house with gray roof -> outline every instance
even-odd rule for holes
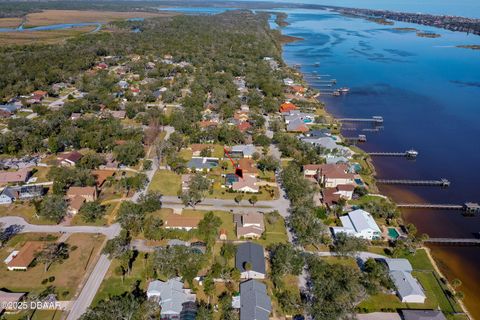
[[[240,284],[240,320],[268,320],[272,309],[272,306],[270,298],[267,293],[266,285],[254,279],[249,280],[245,281]]]
[[[184,312],[185,307],[188,307],[190,312],[190,302],[195,302],[196,298],[196,295],[191,293],[191,289],[184,289],[180,278],[173,278],[165,282],[157,280],[149,282],[147,290],[147,298],[158,302],[161,307],[161,319],[166,319],[170,320],[177,319],[190,319],[180,316],[186,312]]]
[[[412,272],[413,268],[409,261],[407,259],[401,258],[395,259],[397,258],[385,258],[384,260],[390,272],[391,271],[397,271]]]
[[[218,167],[219,162],[219,158],[205,157],[194,157],[187,163],[187,167],[192,171],[201,171],[205,170],[209,171],[214,168]]]
[[[446,320],[446,318],[442,312],[443,311],[437,310],[401,310],[402,318],[402,319],[407,320]]]
[[[236,257],[235,261],[236,267],[241,273],[241,279],[264,279],[266,274],[265,259],[264,250],[262,246],[258,244],[250,242],[240,244],[241,245],[237,246]]]
[[[426,296],[421,286],[418,281],[414,278],[410,272],[402,271],[391,271],[389,275],[394,283],[397,290],[397,294],[400,299],[402,303],[425,303]]]
[[[245,145],[236,145],[231,147],[229,153],[231,157],[246,158],[251,158],[256,151],[255,145],[251,144],[247,144]]]

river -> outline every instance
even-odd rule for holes
[[[312,87],[322,89],[324,79],[337,78],[338,85],[352,88],[350,93],[340,97],[321,97],[326,103],[328,111],[337,116],[360,117],[383,116],[385,120],[384,127],[375,132],[371,126],[350,126],[345,135],[367,134],[368,142],[360,146],[367,151],[385,151],[402,152],[413,147],[421,153],[415,161],[398,158],[375,158],[374,163],[379,178],[448,179],[452,182],[450,188],[428,187],[381,187],[381,191],[398,202],[422,202],[462,204],[467,201],[480,202],[480,169],[480,141],[480,51],[455,47],[459,45],[480,44],[480,37],[431,27],[399,22],[392,26],[381,25],[361,19],[343,16],[330,11],[290,9],[280,9],[288,14],[289,26],[282,28],[284,34],[305,39],[284,45],[284,59],[290,65],[301,64],[301,70]],[[457,278],[464,282],[460,288],[466,295],[464,302],[475,319],[480,319],[480,247],[431,246],[432,253],[442,271],[450,280]],[[463,217],[459,211],[405,210],[403,214],[405,221],[415,223],[420,233],[426,233],[433,237],[471,237],[480,231],[480,217]],[[429,6],[424,12],[457,14],[476,17],[480,11],[477,4],[469,1],[447,3],[440,1],[446,5]],[[391,2],[387,9],[397,9],[416,12],[419,5],[408,6],[412,1],[397,1]],[[415,32],[397,30],[393,28],[415,28],[421,31],[439,33],[440,38],[428,38],[418,37]],[[199,8],[182,8],[183,13],[217,13],[226,10],[221,8],[206,10]],[[379,8],[379,1],[370,0],[359,3],[376,3],[371,8]],[[454,3],[454,12],[449,11]]]
[[[466,201],[480,202],[480,190],[477,184],[480,179],[480,171],[477,167],[480,163],[480,51],[458,48],[457,45],[480,44],[480,37],[423,26],[398,22],[393,26],[381,25],[361,19],[342,16],[332,12],[303,10],[287,10],[289,26],[281,29],[284,34],[299,37],[305,40],[284,45],[284,58],[289,65],[302,64],[301,69],[312,86],[321,89],[323,85],[316,77],[326,74],[331,75],[320,79],[336,78],[339,86],[346,86],[352,89],[349,94],[339,97],[324,97],[328,111],[336,116],[349,117],[368,117],[379,115],[385,117],[384,127],[375,132],[370,125],[356,126],[350,125],[346,135],[366,134],[368,142],[360,146],[367,151],[387,151],[400,152],[413,148],[419,151],[419,157],[414,161],[398,158],[373,158],[378,178],[449,179],[452,183],[449,188],[429,187],[381,187],[381,191],[398,202],[422,202],[462,204]],[[465,284],[460,288],[466,295],[465,304],[475,319],[480,319],[480,271],[480,247],[432,246],[432,252],[443,272],[449,279],[458,278]],[[402,215],[407,222],[413,222],[422,233],[426,233],[433,237],[471,237],[480,231],[480,217],[466,218],[459,211],[405,210]],[[393,30],[399,28],[414,28],[439,34],[439,38],[420,38],[413,32]]]

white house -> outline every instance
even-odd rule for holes
[[[335,236],[340,233],[345,233],[352,236],[369,240],[380,239],[381,235],[381,231],[373,218],[370,213],[360,209],[357,209],[340,218],[343,227],[333,227],[332,230]]]

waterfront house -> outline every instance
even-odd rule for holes
[[[401,310],[402,318],[404,320],[447,320],[447,319],[443,313],[439,310]]]
[[[272,306],[270,298],[267,293],[266,285],[254,279],[249,280],[245,281],[240,284],[240,320],[268,320],[272,310]]]
[[[304,165],[303,167],[304,177],[308,179],[312,179],[323,185],[327,188],[335,188],[339,185],[355,185],[354,174],[348,172],[349,168],[347,164],[323,164],[315,165],[311,164],[309,165]]]
[[[348,214],[340,217],[342,227],[332,227],[333,234],[336,236],[341,233],[344,233],[348,235],[369,240],[380,239],[381,235],[381,231],[371,214],[361,209],[357,209],[348,213]]]
[[[388,268],[390,277],[395,285],[399,299],[404,303],[424,303],[426,299],[426,296],[422,287],[418,281],[412,276],[413,267],[407,259],[403,259],[385,258],[386,259],[379,259],[384,262]]]
[[[400,299],[402,303],[425,303],[426,296],[421,286],[418,281],[414,278],[410,272],[402,271],[392,271],[388,274],[394,283],[397,290],[397,294]]]
[[[184,285],[180,278],[172,278],[165,282],[157,280],[152,281],[148,284],[147,291],[147,298],[156,301],[161,307],[161,319],[173,320],[176,319],[195,319],[196,308],[192,308],[192,304],[190,302],[194,303],[196,299],[196,295],[192,293],[190,289],[184,289]],[[186,313],[187,311],[190,318],[182,317],[181,315]]]
[[[192,171],[201,171],[205,170],[209,171],[214,168],[218,167],[219,162],[218,158],[208,157],[192,157],[192,159],[187,163],[187,167]]]
[[[261,245],[250,242],[246,242],[239,245],[237,247],[235,263],[236,268],[240,271],[242,279],[264,279],[266,275],[265,260],[264,250]]]
[[[296,118],[294,119],[289,121],[289,122],[287,125],[286,130],[289,132],[299,132],[304,133],[309,131],[309,129],[305,123],[301,118]]]
[[[265,229],[264,223],[263,214],[255,212],[249,212],[247,213],[243,213],[239,215],[235,215],[236,231],[238,238],[242,238],[257,239],[261,237]]]
[[[27,269],[36,257],[39,252],[43,249],[45,243],[38,241],[27,241],[18,252],[8,257],[7,269],[10,271],[26,271]]]
[[[297,106],[290,102],[285,102],[280,106],[279,111],[281,113],[289,112],[295,110],[299,109],[298,108]]]
[[[325,188],[321,191],[322,197],[322,203],[327,206],[330,207],[336,204],[341,200],[339,199],[351,200],[353,195],[354,189],[355,187],[352,185],[345,185],[339,184],[341,185],[338,185],[334,188]]]

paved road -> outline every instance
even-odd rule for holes
[[[67,320],[74,320],[79,319],[82,314],[84,314],[92,302],[107,272],[111,264],[111,260],[104,254],[102,254],[99,259],[88,279],[80,294],[73,304],[71,310],[67,316]]]
[[[150,184],[153,179],[155,173],[158,169],[160,164],[157,158],[155,156],[151,159],[152,163],[151,169],[145,172],[148,178],[148,183],[146,187],[144,189],[137,192],[133,195],[131,200],[134,202],[137,202],[141,195],[145,194],[147,191]],[[173,127],[169,126],[164,126],[163,129],[164,130],[166,134],[164,138],[165,141],[169,139],[170,135],[176,130]]]
[[[0,217],[0,223],[2,223],[7,227],[11,225],[18,225],[22,227],[21,233],[33,232],[42,233],[82,233],[101,234],[105,235],[108,239],[112,239],[119,234],[121,228],[119,224],[114,224],[108,227],[86,226],[73,226],[51,225],[36,225],[26,222],[23,218],[15,216],[8,216],[4,217]]]

